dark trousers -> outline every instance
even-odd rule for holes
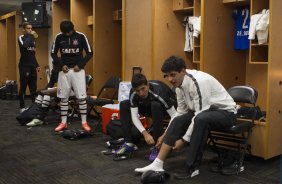
[[[200,113],[195,117],[194,122],[194,126],[190,141],[190,145],[188,149],[186,164],[186,168],[194,168],[198,166],[202,158],[204,149],[208,138],[208,132],[211,130],[222,130],[233,125],[236,121],[235,114],[227,111],[221,110],[208,110]],[[167,131],[163,142],[170,146],[174,146],[176,140],[180,139],[186,132],[191,122],[192,116],[193,118],[193,113],[188,112],[188,113],[177,117],[172,121]]]
[[[26,91],[27,86],[29,86],[30,94],[33,102],[34,102],[36,97],[37,83],[37,72],[35,67],[19,67],[20,79],[19,97],[20,108],[24,108],[25,106],[24,98]]]
[[[152,135],[155,141],[162,135],[163,131],[163,120],[166,113],[165,109],[164,108],[161,104],[161,103],[156,101],[152,101],[150,107],[138,107],[139,113],[141,115],[147,117],[151,117],[153,121],[152,127],[153,131]],[[124,136],[125,141],[129,143],[133,142],[131,131],[133,122],[132,121],[130,108],[130,104],[129,100],[125,100],[120,103],[120,119]]]

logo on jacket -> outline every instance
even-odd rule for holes
[[[77,39],[74,39],[73,41],[73,45],[78,45],[78,43],[79,43]]]
[[[35,51],[37,49],[34,47],[28,47],[27,50],[30,51]]]
[[[70,48],[68,49],[62,49],[62,53],[66,54],[73,53],[79,53],[79,48]]]

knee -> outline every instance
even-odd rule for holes
[[[170,136],[171,134],[175,134],[176,133],[178,128],[177,129],[178,122],[177,124],[177,119],[175,119],[177,118],[173,119],[168,128],[166,132],[166,135]]]
[[[194,127],[203,126],[208,124],[209,117],[204,114],[206,113],[201,113],[197,115],[194,120]]]
[[[52,100],[50,99],[52,98],[48,95],[44,95],[43,100],[48,101]]]

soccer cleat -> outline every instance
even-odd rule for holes
[[[120,138],[120,139],[108,141],[106,143],[107,147],[111,149],[117,149],[125,142],[124,139],[125,138]]]
[[[134,146],[130,146],[125,143],[121,145],[120,148],[115,151],[113,160],[116,161],[118,161],[126,159],[131,157],[132,156],[134,151],[135,151],[135,146],[133,145]]]
[[[177,179],[182,180],[191,178],[199,174],[199,170],[198,169],[184,168],[184,169],[174,174],[174,178]]]
[[[235,175],[239,173],[240,172],[244,171],[244,166],[240,166],[240,165],[236,160],[234,163],[228,166],[222,168],[220,172],[222,173],[220,174],[227,175]]]
[[[34,118],[36,119],[34,119],[25,125],[31,127],[33,126],[42,125],[44,122],[41,120]]]
[[[91,131],[91,127],[89,126],[87,122],[83,123],[82,122],[82,127],[85,131],[90,132]]]
[[[151,161],[153,161],[157,158],[159,151],[159,149],[155,147],[153,147],[152,151],[149,157],[150,162]]]
[[[67,128],[67,124],[65,123],[60,123],[55,129],[56,133],[57,132],[63,131],[62,130]]]

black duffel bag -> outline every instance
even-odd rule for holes
[[[117,139],[122,138],[124,137],[122,129],[121,121],[119,120],[110,120],[110,121],[107,126],[106,129],[107,134],[111,136],[113,139]],[[131,134],[133,139],[137,141],[140,139],[141,135],[141,134],[137,128],[133,125],[132,126]]]

